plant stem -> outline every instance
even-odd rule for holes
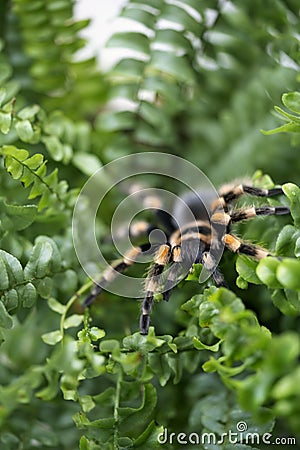
[[[67,303],[64,311],[62,315],[61,314],[60,325],[60,330],[62,338],[62,342],[63,342],[64,328],[64,324],[66,317],[67,314],[69,310],[82,294],[89,290],[93,284],[93,281],[90,280],[79,289],[70,299]]]
[[[123,378],[123,374],[121,368],[119,368],[118,376],[117,380],[115,397],[114,408],[114,450],[118,449],[118,442],[119,426],[118,428],[119,422],[119,411],[118,411],[120,403],[121,385]]]

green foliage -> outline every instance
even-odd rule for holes
[[[296,79],[299,68],[298,1],[244,2],[128,0],[119,16],[131,21],[131,31],[119,30],[108,39],[107,48],[123,50],[120,59],[105,76],[98,70],[95,58],[80,60],[77,53],[86,44],[79,34],[89,22],[73,20],[73,0],[3,0],[0,5],[0,243],[0,447],[9,450],[39,448],[92,450],[182,448],[178,442],[158,444],[163,434],[215,433],[217,437],[237,430],[237,423],[246,422],[249,433],[272,433],[272,438],[299,434],[300,374],[299,364],[300,242],[299,157],[294,147],[299,144],[299,96]],[[244,256],[223,255],[222,267],[229,289],[198,283],[201,266],[197,264],[169,301],[155,305],[149,336],[141,336],[137,331],[137,304],[106,293],[90,311],[82,312],[81,301],[93,286],[78,263],[72,241],[72,212],[79,190],[94,171],[117,156],[147,150],[181,155],[199,166],[216,184],[253,173],[253,185],[268,188],[282,182],[284,194],[277,199],[257,199],[257,203],[290,206],[290,217],[266,217],[238,225],[234,231],[242,237],[267,247],[273,255],[256,262]],[[233,444],[228,440],[197,447],[218,450],[264,448],[262,443],[247,442],[245,432],[241,443]],[[107,217],[96,217],[96,233],[107,230]],[[276,117],[269,114],[282,95],[283,108],[275,107]],[[287,122],[278,128],[278,115]],[[114,206],[106,205],[108,218]],[[110,256],[114,250],[106,243]]]
[[[74,60],[74,55],[85,46],[85,41],[80,36],[80,32],[89,25],[89,20],[74,21],[73,16],[73,2],[69,0],[63,0],[51,2],[39,1],[34,2],[21,0],[10,1],[4,0],[2,7],[2,13],[5,18],[5,25],[1,34],[6,43],[6,54],[15,74],[15,78],[20,82],[24,89],[24,94],[29,101],[38,99],[39,104],[48,110],[63,107],[64,112],[70,117],[80,119],[93,112],[99,106],[105,90],[105,82],[99,83],[100,74],[97,67],[95,58],[79,61]],[[78,108],[80,103],[80,114],[77,116]]]
[[[58,182],[57,175],[57,169],[47,175],[46,161],[45,162],[42,154],[35,154],[30,158],[28,151],[11,146],[3,146],[1,152],[5,159],[5,167],[14,179],[20,180],[25,188],[32,186],[27,199],[34,199],[41,196],[37,206],[37,210],[40,211],[54,203],[56,208],[58,202],[64,207],[68,206],[68,201],[64,201],[66,197],[67,185],[64,181]]]
[[[282,102],[284,106],[292,112],[297,114],[292,114],[287,112],[279,107],[275,107],[275,111],[278,112],[282,119],[286,121],[286,124],[267,132],[263,132],[268,135],[269,134],[273,134],[281,132],[288,132],[300,133],[300,119],[299,115],[300,111],[300,92],[291,92],[289,93],[283,94],[282,98]]]

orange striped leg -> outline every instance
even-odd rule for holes
[[[91,305],[95,299],[99,296],[105,287],[117,277],[119,273],[123,273],[125,271],[135,262],[137,258],[142,252],[147,250],[149,246],[145,244],[145,246],[134,247],[126,252],[122,260],[114,263],[105,270],[100,279],[91,291],[90,295],[86,298],[83,304],[83,307],[87,307]]]
[[[233,235],[229,234],[225,234],[222,240],[226,247],[232,252],[242,254],[253,257],[257,260],[259,260],[267,256],[270,256],[270,253],[265,249],[260,247],[253,244],[243,242],[242,240]]]
[[[282,187],[277,188],[267,189],[259,188],[242,184],[233,186],[231,185],[226,185],[220,188],[219,193],[219,198],[215,200],[212,206],[212,211],[216,211],[218,209],[222,208],[226,209],[229,204],[236,200],[243,195],[246,194],[253,196],[270,198],[274,196],[283,194]]]
[[[170,244],[162,244],[157,251],[154,258],[154,263],[149,272],[148,276],[146,280],[145,288],[146,292],[145,297],[142,304],[142,310],[140,318],[140,333],[143,335],[147,335],[148,333],[150,321],[150,315],[153,305],[154,299],[154,295],[158,290],[159,285],[162,273],[166,265],[169,261],[171,252]]]

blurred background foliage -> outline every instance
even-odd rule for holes
[[[86,45],[79,32],[89,24],[86,20],[74,21],[72,0],[1,0],[0,7],[0,136],[1,153],[0,220],[1,240],[0,267],[0,328],[2,344],[0,350],[0,443],[2,449],[70,449],[157,448],[157,435],[166,427],[171,432],[211,431],[219,434],[236,428],[237,421],[246,420],[250,430],[273,432],[274,436],[295,436],[299,430],[299,260],[299,190],[293,183],[299,183],[299,95],[296,91],[299,85],[299,4],[297,0],[255,1],[141,0],[127,1],[119,16],[131,21],[133,30],[115,32],[107,42],[108,49],[121,51],[121,57],[109,72],[103,73],[95,58],[79,60],[76,53]],[[222,267],[232,291],[197,284],[197,272],[175,292],[170,304],[157,304],[153,316],[157,338],[152,328],[149,338],[142,338],[137,331],[137,303],[105,293],[89,313],[82,314],[79,302],[91,286],[77,260],[73,247],[71,226],[72,212],[78,193],[89,175],[104,164],[120,156],[144,151],[165,152],[182,156],[198,166],[217,185],[237,177],[253,177],[254,184],[267,187],[285,182],[283,202],[291,206],[292,218],[269,218],[241,225],[237,230],[241,235],[264,244],[284,260],[268,258],[257,265],[246,258],[224,255]],[[109,218],[122,195],[118,193],[114,203],[106,203],[106,215],[97,219],[99,239],[109,232]],[[117,255],[106,240],[104,247],[109,258]],[[227,442],[207,449],[237,449]],[[241,444],[240,449],[249,449],[255,446]]]

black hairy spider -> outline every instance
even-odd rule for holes
[[[240,209],[234,208],[233,203],[244,194],[261,197],[272,197],[283,193],[282,188],[263,189],[243,184],[230,184],[222,187],[219,191],[219,197],[209,199],[211,208],[208,212],[198,194],[187,194],[183,199],[185,203],[192,212],[195,218],[194,222],[186,222],[179,204],[175,204],[173,217],[162,209],[161,201],[157,198],[146,199],[147,204],[151,203],[161,227],[165,232],[167,241],[159,245],[154,254],[153,261],[145,281],[145,295],[142,304],[140,319],[140,331],[141,335],[147,335],[150,322],[150,315],[153,305],[155,294],[163,283],[163,299],[168,300],[180,274],[185,270],[185,278],[194,263],[202,263],[205,269],[209,271],[216,286],[227,286],[214,257],[216,251],[222,244],[228,249],[233,252],[246,255],[258,260],[271,254],[267,250],[251,243],[245,242],[229,232],[231,224],[250,219],[257,216],[290,214],[289,208],[284,206],[253,206]],[[114,263],[106,270],[85,301],[83,306],[88,307],[107,285],[116,277],[118,273],[122,273],[137,260],[138,256],[147,251],[150,247],[149,243],[135,246],[126,252],[122,260]],[[142,220],[132,225],[130,231],[131,237],[144,234],[148,237],[154,226]],[[162,278],[168,264],[168,270],[165,279]],[[184,223],[180,228],[177,223]]]

